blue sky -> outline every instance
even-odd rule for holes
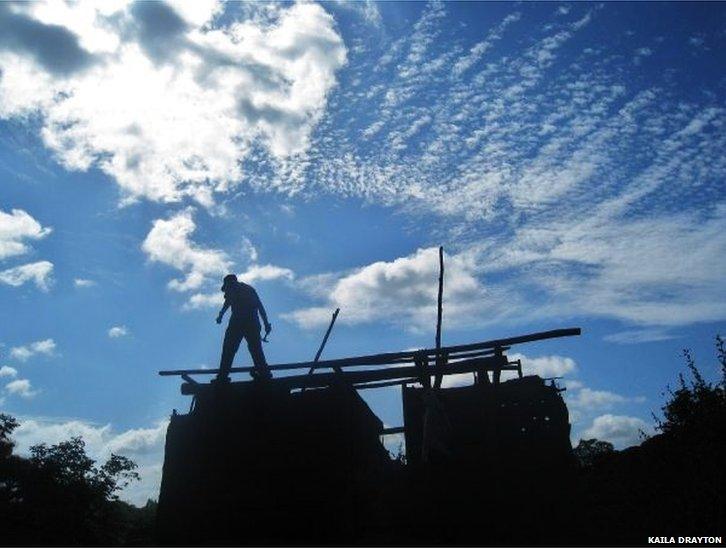
[[[528,372],[564,376],[574,435],[607,439],[622,447],[637,442],[639,430],[650,431],[664,391],[682,369],[681,348],[690,346],[708,378],[716,378],[713,337],[724,332],[726,251],[724,60],[726,10],[721,3],[470,3],[136,4],[96,4],[2,4],[0,14],[0,407],[23,420],[17,435],[19,448],[82,433],[96,457],[117,451],[138,460],[144,480],[124,495],[141,503],[158,488],[165,421],[172,409],[189,407],[175,380],[156,376],[160,369],[217,367],[223,329],[215,324],[221,276],[234,271],[257,287],[275,328],[265,350],[271,363],[312,359],[334,307],[342,311],[325,353],[328,358],[433,345],[438,244],[448,253],[443,342],[455,344],[568,326],[582,326],[583,336],[517,347]],[[365,396],[388,425],[401,424],[399,393],[389,388]]]

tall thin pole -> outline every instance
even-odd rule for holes
[[[439,273],[438,290],[437,313],[436,340],[436,350],[440,352],[441,346],[442,311],[443,303],[444,264],[444,251],[443,246],[439,246]],[[438,369],[442,369],[444,365],[443,357],[437,352],[436,359],[436,365]],[[440,386],[443,378],[442,374],[436,374],[434,382],[434,388],[438,389]]]
[[[443,287],[444,273],[444,255],[443,246],[439,246],[439,271],[438,292],[437,315],[436,342],[436,348],[437,350],[441,348],[441,336],[442,314]]]

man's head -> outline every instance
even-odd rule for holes
[[[238,283],[238,280],[235,274],[229,274],[225,276],[223,280],[223,284],[221,288],[221,291],[226,291],[233,286]]]

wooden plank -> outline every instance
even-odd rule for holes
[[[343,383],[352,385],[357,384],[400,379],[420,378],[421,368],[414,366],[400,367],[359,371],[347,371],[340,373],[319,373],[298,375],[274,378],[263,382],[288,390],[306,388],[320,388]],[[502,361],[506,357],[484,357],[448,363],[443,375],[472,372],[478,369],[485,370],[517,370],[517,366],[510,366]],[[217,389],[217,384],[193,384],[184,383],[180,392],[186,395],[193,395]],[[223,384],[227,387],[239,387],[253,383],[262,383],[255,381],[247,381]],[[425,375],[433,375],[434,369],[429,365]]]
[[[495,348],[517,344],[554,338],[581,335],[581,328],[567,328],[529,334],[514,337],[455,346],[444,347],[440,350],[432,349],[426,349],[419,351],[410,351],[376,354],[315,362],[289,363],[285,364],[271,365],[270,369],[274,371],[304,368],[308,369],[315,364],[315,369],[342,367],[381,366],[398,362],[413,362],[415,353],[422,353],[430,357],[436,357],[438,353],[443,352],[454,353],[474,351],[478,350],[491,352]],[[196,369],[191,370],[172,370],[160,371],[158,375],[167,376],[179,376],[183,374],[216,375],[218,370]],[[232,368],[229,372],[250,372],[251,366],[241,368]]]
[[[357,385],[353,387],[357,390],[373,389],[404,385],[405,384],[417,383],[419,379],[415,378],[407,378],[403,379],[398,379],[389,381],[385,381],[376,383],[369,383]]]

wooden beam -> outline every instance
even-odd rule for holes
[[[413,362],[415,353],[422,353],[430,357],[436,357],[440,352],[455,353],[461,353],[479,350],[490,355],[495,348],[534,341],[577,335],[581,334],[581,328],[567,328],[529,334],[514,337],[455,346],[443,347],[439,350],[433,349],[426,349],[419,351],[409,351],[368,355],[339,359],[320,361],[318,363],[308,362],[280,364],[269,366],[272,371],[308,368],[315,365],[316,369],[342,367],[381,366],[396,363]],[[218,374],[218,370],[196,369],[188,370],[174,370],[160,371],[159,375],[166,376],[187,374],[210,375]],[[249,372],[252,367],[231,368],[229,372]]]
[[[319,373],[298,375],[274,378],[263,382],[279,388],[289,390],[301,388],[320,388],[343,383],[348,385],[400,379],[420,378],[421,368],[414,366],[399,367],[359,371],[345,371],[341,373]],[[487,370],[517,370],[517,366],[510,366],[506,361],[506,357],[483,357],[448,363],[443,375],[462,373],[468,373],[478,369]],[[216,390],[220,387],[235,387],[248,386],[259,381],[246,381],[223,384],[182,384],[181,393],[187,395],[194,395],[204,392]],[[435,372],[429,365],[423,374],[430,376]]]
[[[355,385],[354,388],[357,390],[373,389],[404,385],[406,384],[417,383],[419,379],[413,378],[407,378],[405,379],[398,379],[390,381],[386,381],[375,383],[371,383]]]

